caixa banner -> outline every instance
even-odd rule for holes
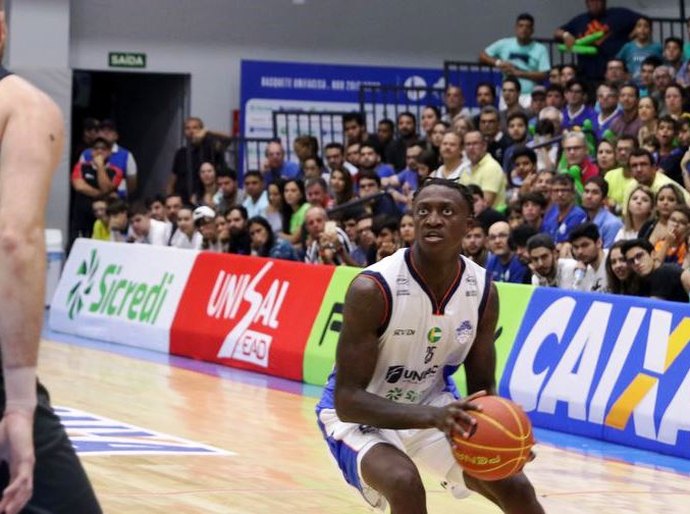
[[[168,353],[169,347],[169,329],[198,252],[146,245],[102,242],[88,239],[78,239],[73,246],[65,266],[50,309],[49,325],[53,330],[106,341],[115,342]]]
[[[690,458],[690,348],[690,306],[647,299],[608,295],[573,293],[550,289],[537,288],[532,296],[500,382],[500,394],[510,397],[522,405],[536,425],[683,457]]]
[[[222,255],[202,252],[198,257],[183,294],[171,329],[170,340],[171,353],[262,372],[301,381],[305,346],[335,268],[252,257]]]

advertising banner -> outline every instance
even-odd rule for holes
[[[51,330],[168,353],[169,329],[184,288],[198,252],[157,246],[103,242],[87,239],[78,239],[73,246],[65,266],[51,305],[49,323]]]
[[[198,257],[183,294],[172,325],[170,337],[170,352],[175,354],[261,372],[295,380],[302,380],[303,354],[312,326],[320,308],[334,269],[328,266],[317,266],[278,260],[202,252]]]
[[[347,290],[351,282],[361,269],[341,266],[336,268],[323,300],[321,308],[312,328],[304,354],[303,381],[310,384],[319,385],[324,385],[333,367],[335,359],[335,352],[343,321],[343,306]]]
[[[517,335],[500,383],[499,394],[510,397],[522,405],[538,426],[688,458],[690,454],[690,410],[687,405],[690,394],[690,306],[682,304],[622,296],[579,293],[554,289],[538,288],[534,292]]]

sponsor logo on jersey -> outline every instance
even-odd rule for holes
[[[472,335],[473,331],[473,327],[470,321],[464,320],[456,329],[456,340],[458,344],[466,344],[470,339]]]
[[[438,364],[421,371],[409,369],[403,365],[395,365],[389,367],[386,373],[386,382],[393,384],[400,382],[407,383],[420,383],[435,375],[439,368]]]
[[[413,329],[395,329],[394,331],[394,335],[397,336],[411,336],[415,335],[416,331]]]
[[[441,328],[437,327],[433,327],[428,331],[427,336],[427,340],[430,344],[434,344],[438,342],[441,338],[442,336],[442,332]]]

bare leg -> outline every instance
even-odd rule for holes
[[[419,472],[416,466],[409,457],[395,447],[385,444],[377,444],[364,457],[361,464],[363,478],[366,483],[381,493],[389,502],[391,509],[391,514],[427,514],[425,492]]]
[[[465,482],[470,489],[483,495],[497,505],[507,514],[544,514],[544,510],[537,498],[533,487],[529,480],[523,472],[504,480],[494,481],[483,481],[469,476],[465,473]]]

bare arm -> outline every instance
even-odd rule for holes
[[[98,188],[101,194],[108,194],[114,191],[115,187],[113,183],[110,179],[107,174],[105,162],[101,159],[94,159],[94,163],[96,167]]]
[[[479,59],[480,63],[485,64],[491,66],[497,66],[496,62],[500,60],[488,55],[485,50],[480,51]]]
[[[570,33],[558,27],[554,33],[554,39],[561,40],[565,43],[566,47],[570,48],[574,45],[575,41],[575,37]]]
[[[523,78],[537,82],[539,82],[546,79],[548,73],[539,71],[533,71],[521,70],[516,68],[512,71],[514,75],[519,78]]]
[[[466,372],[468,393],[472,394],[483,390],[490,394],[495,394],[496,351],[495,350],[494,339],[499,310],[498,293],[495,284],[491,283],[487,301],[482,318],[479,323],[477,334],[473,345],[464,363]]]
[[[87,196],[95,198],[102,196],[103,193],[98,189],[95,188],[90,185],[82,178],[74,178],[71,182],[74,189],[78,192]]]

